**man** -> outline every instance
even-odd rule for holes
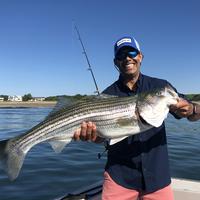
[[[165,127],[164,122],[160,127],[151,129],[142,133],[129,137],[115,144],[108,147],[108,160],[105,168],[103,189],[102,196],[102,200],[135,200],[139,197],[144,200],[173,200],[173,195],[172,190],[170,185],[171,181],[169,172],[169,168],[167,146]],[[167,81],[143,75],[140,71],[143,55],[141,52],[138,42],[132,37],[123,37],[116,42],[114,49],[115,54],[114,63],[120,74],[119,79],[106,89],[105,89],[103,93],[117,96],[129,96],[163,87],[169,84]],[[177,118],[187,117],[189,120],[194,121],[200,119],[200,114],[199,107],[183,99],[177,103],[177,105],[170,108],[170,112]],[[90,140],[96,142],[100,142],[104,140],[96,136],[96,127],[94,123],[90,122],[83,122],[80,129],[75,132],[74,137],[75,140]]]

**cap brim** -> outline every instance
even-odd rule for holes
[[[134,50],[135,50],[139,52],[139,50],[130,45],[126,44],[122,45],[121,44],[120,48],[117,49],[115,53],[116,56],[121,50],[127,49]]]

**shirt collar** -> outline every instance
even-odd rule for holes
[[[123,83],[123,78],[121,74],[120,75],[118,81],[117,80],[118,88],[119,86],[121,90],[125,92],[132,93],[138,93],[138,92],[140,89],[143,76],[140,72],[138,79],[136,83],[136,89],[137,90],[133,91],[127,86]]]

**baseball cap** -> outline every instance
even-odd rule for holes
[[[135,38],[129,37],[129,36],[127,37],[123,37],[116,41],[115,45],[114,46],[114,51],[115,57],[116,55],[122,47],[129,47],[137,50],[140,51],[140,48],[138,43]]]

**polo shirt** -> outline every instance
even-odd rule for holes
[[[131,189],[137,190],[141,192],[151,193],[168,185],[171,183],[168,156],[167,143],[165,126],[164,121],[161,126],[157,128],[155,127],[148,130],[139,134],[131,136],[119,142],[108,147],[107,161],[105,169],[116,183],[126,188]],[[155,89],[162,88],[168,85],[172,85],[168,81],[140,74],[139,78],[136,84],[136,90],[134,91],[130,90],[125,84],[124,86],[122,78],[120,75],[119,79],[103,91],[103,93],[122,97],[125,96],[130,96],[145,92],[151,91]]]

